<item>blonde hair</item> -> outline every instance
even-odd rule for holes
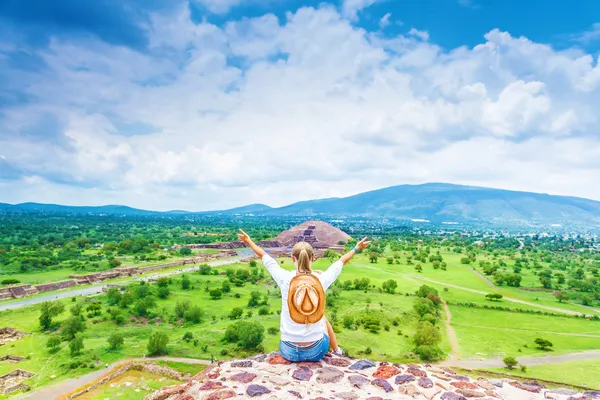
[[[292,256],[297,259],[297,264],[298,272],[303,273],[312,273],[311,264],[314,254],[313,248],[309,243],[305,242],[299,242],[294,245],[292,252]]]

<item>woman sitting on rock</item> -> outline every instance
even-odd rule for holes
[[[368,246],[367,237],[358,242],[354,248],[334,263],[324,273],[316,273],[311,269],[312,263],[315,259],[313,248],[308,242],[297,242],[293,248],[291,257],[296,267],[296,271],[288,271],[280,267],[277,261],[270,256],[260,247],[256,245],[244,231],[240,230],[239,239],[250,247],[262,260],[266,268],[281,290],[282,300],[282,306],[280,326],[281,339],[280,348],[281,355],[286,359],[293,362],[321,360],[327,352],[330,346],[336,354],[341,355],[343,351],[338,345],[334,331],[324,315],[325,303],[325,292],[333,283],[341,273],[343,265],[349,262],[355,254],[360,252]]]

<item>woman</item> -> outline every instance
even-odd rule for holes
[[[280,327],[281,338],[280,345],[280,351],[282,356],[289,361],[295,362],[306,361],[317,361],[323,358],[330,347],[336,354],[341,355],[343,350],[338,346],[336,337],[331,325],[324,316],[315,322],[309,322],[311,316],[307,316],[305,323],[297,322],[299,317],[303,316],[292,306],[290,314],[290,306],[296,299],[288,298],[291,283],[294,297],[299,292],[293,291],[299,287],[308,287],[310,293],[300,300],[311,303],[311,299],[324,308],[324,291],[332,285],[342,271],[342,267],[351,260],[355,253],[359,253],[367,247],[370,242],[365,238],[358,242],[354,248],[329,267],[325,272],[316,275],[312,270],[312,263],[315,259],[314,252],[311,245],[305,242],[299,242],[293,247],[291,258],[296,267],[296,271],[288,271],[280,267],[277,261],[270,256],[260,247],[256,245],[244,231],[240,230],[239,239],[250,247],[262,260],[266,268],[281,290],[282,304]],[[319,287],[314,290],[305,282],[297,282],[298,278],[316,279]],[[323,296],[322,302],[318,297]]]

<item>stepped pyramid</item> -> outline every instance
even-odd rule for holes
[[[314,248],[325,249],[337,245],[339,241],[346,242],[350,239],[349,235],[337,228],[325,222],[316,220],[310,220],[289,229],[280,233],[275,240],[286,247],[291,247],[296,243],[302,241],[310,243]]]

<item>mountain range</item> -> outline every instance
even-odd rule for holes
[[[502,226],[554,226],[594,228],[600,226],[600,202],[581,198],[440,183],[429,183],[418,185],[400,185],[366,192],[343,198],[330,198],[298,202],[282,207],[274,208],[261,204],[254,204],[222,211],[191,212],[182,210],[163,212],[142,210],[120,205],[92,206],[80,207],[33,203],[24,203],[13,205],[0,203],[0,212],[26,212],[49,213],[138,215],[192,214],[203,215],[225,214],[230,215],[248,215],[310,217],[347,217],[386,218],[437,223],[448,222]]]

